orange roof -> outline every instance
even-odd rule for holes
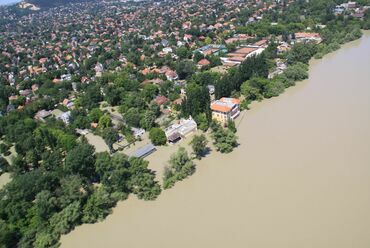
[[[215,101],[211,104],[211,110],[220,112],[227,113],[231,111],[235,106],[240,104],[240,100],[235,98],[226,98],[224,97],[219,100]]]
[[[225,102],[232,102],[234,104],[238,104],[238,106],[241,102],[239,99],[235,98],[226,98],[224,97],[220,99],[220,101]]]
[[[245,48],[241,48],[233,52],[234,53],[238,53],[247,55],[256,50],[257,50],[256,48],[244,47]]]
[[[254,45],[259,46],[263,45],[267,43],[267,40],[265,39],[263,39],[259,41],[254,43]]]
[[[205,66],[210,65],[210,63],[207,59],[203,59],[199,61],[198,64],[198,65]]]
[[[295,33],[295,37],[298,38],[320,38],[320,34],[318,33],[311,33],[301,32],[297,32],[299,33]]]
[[[231,111],[231,107],[230,107],[226,105],[222,105],[217,102],[215,102],[211,104],[211,110],[214,111],[222,112],[226,113]]]

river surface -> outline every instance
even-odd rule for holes
[[[370,248],[370,32],[361,39],[346,45],[340,50],[320,60],[311,62],[309,79],[288,90],[281,96],[255,104],[245,115],[237,131],[241,146],[228,156],[215,153],[197,163],[197,172],[190,178],[176,184],[174,188],[164,191],[156,201],[150,202],[140,201],[133,197],[119,204],[105,221],[97,224],[81,226],[62,238],[62,247],[69,248],[121,247],[134,248],[273,248]],[[160,152],[154,154],[151,162],[162,161]]]

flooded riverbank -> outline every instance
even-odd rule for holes
[[[174,188],[164,191],[156,201],[151,202],[139,201],[133,197],[119,204],[103,223],[81,226],[62,238],[62,247],[81,247],[178,248],[223,248],[227,247],[280,248],[346,248],[351,247],[366,248],[370,246],[370,136],[370,32],[361,39],[346,45],[340,50],[312,63],[310,67],[310,79],[300,83],[279,97],[254,104],[246,114],[238,130],[240,147],[230,154],[226,155],[215,153],[197,163],[197,172],[191,177],[177,184]],[[162,163],[162,156],[156,153],[150,162],[158,164]]]

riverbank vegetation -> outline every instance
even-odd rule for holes
[[[234,148],[238,146],[237,137],[234,132],[234,129],[232,125],[231,128],[224,129],[219,123],[212,123],[212,133],[213,143],[216,148],[216,150],[222,153],[228,153],[232,152]]]
[[[186,178],[194,173],[196,168],[194,163],[189,156],[185,148],[181,147],[180,147],[176,153],[172,155],[169,161],[169,165],[165,167],[164,173],[163,176],[163,187],[164,189],[168,189],[174,186],[177,181],[180,181]]]
[[[12,181],[5,186],[0,192],[0,213],[1,219],[13,224],[8,226],[4,221],[0,221],[1,241],[13,247],[55,247],[61,235],[67,233],[77,225],[84,223],[94,223],[101,220],[110,213],[118,200],[126,199],[130,193],[136,194],[139,199],[154,200],[161,192],[160,186],[155,180],[154,172],[148,169],[148,162],[137,158],[129,158],[125,155],[118,153],[112,156],[106,152],[102,153],[95,153],[95,149],[84,140],[76,143],[68,152],[64,160],[63,155],[66,151],[64,147],[57,148],[55,143],[50,144],[56,147],[52,150],[45,149],[42,153],[42,161],[36,166],[30,167],[27,160],[16,157],[10,169],[13,174]],[[49,136],[51,141],[53,136]]]

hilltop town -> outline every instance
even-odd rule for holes
[[[251,102],[278,96],[287,88],[308,77],[308,64],[311,58],[319,58],[340,48],[341,44],[360,38],[362,29],[370,29],[369,1],[335,3],[323,0],[307,1],[184,0],[148,1],[86,1],[55,6],[45,9],[23,3],[16,6],[0,7],[0,171],[14,174],[12,181],[0,194],[0,226],[4,233],[0,240],[7,247],[51,247],[57,244],[59,237],[81,223],[93,223],[103,219],[118,200],[125,200],[129,194],[136,194],[140,199],[153,200],[165,189],[195,172],[196,160],[207,155],[211,144],[216,152],[229,153],[238,145],[235,122]],[[154,155],[158,147],[178,145],[186,146],[190,143],[192,154],[182,148],[171,156],[159,183],[157,173],[150,169],[145,157]]]

